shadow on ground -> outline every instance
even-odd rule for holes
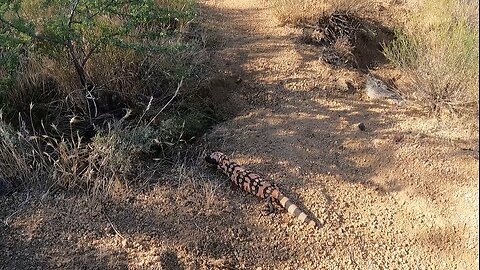
[[[227,102],[238,106],[237,117],[217,126],[198,143],[202,149],[223,151],[240,163],[274,181],[305,210],[325,222],[325,227],[314,232],[292,227],[292,217],[282,214],[272,217],[260,217],[261,204],[258,199],[236,190],[229,190],[226,177],[204,167],[204,163],[182,164],[182,169],[159,176],[159,182],[146,191],[130,191],[129,195],[106,201],[87,200],[81,195],[52,194],[43,198],[38,194],[22,208],[26,193],[17,193],[0,199],[0,218],[4,219],[16,211],[9,224],[0,224],[0,260],[4,269],[78,269],[139,269],[148,268],[171,269],[248,269],[261,265],[280,268],[284,265],[293,265],[303,257],[305,265],[313,265],[312,258],[345,260],[357,257],[364,260],[383,258],[384,250],[372,246],[383,242],[393,249],[402,248],[387,242],[385,235],[378,236],[375,229],[363,224],[357,226],[345,213],[356,205],[347,206],[346,199],[356,199],[359,194],[376,195],[381,199],[390,193],[402,191],[404,182],[384,172],[396,170],[395,153],[406,142],[410,143],[417,134],[394,129],[396,122],[394,115],[407,114],[409,110],[387,104],[362,101],[353,95],[331,98],[322,86],[326,77],[336,73],[317,73],[314,67],[318,57],[302,53],[304,45],[294,43],[288,33],[278,36],[266,35],[261,26],[244,19],[256,17],[263,9],[217,9],[203,5],[204,16],[209,16],[213,48],[211,52],[220,78],[205,88],[202,94],[218,103]],[[289,53],[295,61],[287,62],[271,57]],[[360,121],[366,125],[364,132],[357,127]],[[388,178],[374,182],[379,173]],[[439,231],[430,234],[437,242]],[[221,80],[224,75],[228,77],[224,84]],[[276,61],[276,65],[262,64]]]

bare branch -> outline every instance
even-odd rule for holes
[[[94,52],[96,52],[96,49],[100,46],[101,42],[99,42],[93,46],[88,52],[85,56],[81,64],[82,67],[84,68],[87,62]]]
[[[75,52],[75,50],[71,41],[72,40],[67,40],[66,45],[67,46],[70,57],[74,65],[76,71],[79,76],[80,81],[83,87],[85,87],[87,86],[87,82],[86,77],[85,70],[80,63],[78,58]]]
[[[80,1],[81,0],[74,0],[74,3],[73,1],[71,11],[70,13],[69,20],[68,24],[70,28],[73,22],[73,18],[76,10]]]
[[[177,95],[179,91],[183,84],[183,80],[184,78],[182,77],[181,81],[180,81],[174,94],[172,97],[161,109],[149,122],[146,126],[149,126],[160,114],[173,100]]]

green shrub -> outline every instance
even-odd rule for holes
[[[405,24],[405,29],[397,32],[395,41],[385,49],[386,56],[395,64],[409,73],[413,79],[414,83],[412,96],[421,104],[435,111],[446,108],[463,116],[478,116],[479,81],[479,39],[478,16],[478,2],[460,2],[452,0],[444,0],[438,1],[426,0],[411,16]]]
[[[188,62],[173,64],[163,60],[176,58],[179,54],[187,52],[192,47],[180,41],[180,32],[194,16],[193,1],[181,0],[158,1],[150,0],[121,1],[101,0],[13,0],[0,3],[0,72],[3,76],[0,82],[0,91],[6,104],[10,106],[29,102],[22,99],[25,88],[42,88],[46,81],[53,81],[56,88],[76,106],[85,105],[85,91],[78,90],[107,89],[112,91],[132,93],[139,91],[144,95],[152,91],[152,86],[146,87],[151,81],[178,81],[183,74],[189,67]],[[162,88],[173,87],[169,85]]]

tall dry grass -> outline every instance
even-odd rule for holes
[[[410,15],[406,20],[404,29],[397,32],[397,39],[385,51],[387,56],[392,62],[406,71],[412,77],[414,82],[412,98],[422,105],[433,111],[438,112],[447,110],[462,118],[464,117],[478,119],[479,100],[479,26],[478,22],[479,8],[478,1],[467,1],[445,0],[436,1],[430,0],[417,2]]]
[[[28,130],[24,128],[18,131],[0,119],[0,181],[5,182],[15,190],[19,188],[38,187],[47,191],[52,187],[68,190],[83,190],[88,194],[94,196],[110,196],[127,189],[131,185],[140,184],[149,180],[151,170],[146,169],[149,163],[150,155],[155,147],[163,143],[174,144],[175,140],[162,141],[164,131],[158,130],[148,126],[127,126],[118,121],[107,129],[97,133],[90,143],[83,143],[81,137],[73,133],[70,137],[47,135],[46,132]]]
[[[274,8],[275,14],[279,21],[285,24],[312,23],[317,22],[322,17],[327,16],[334,12],[340,12],[348,14],[360,14],[372,8],[375,2],[372,0],[340,0],[336,1],[328,0],[271,0],[270,2]]]

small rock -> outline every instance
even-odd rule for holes
[[[365,93],[369,98],[371,100],[386,100],[390,103],[399,106],[405,105],[405,101],[399,96],[390,90],[386,84],[382,81],[378,79],[371,76],[368,76],[365,88]]]
[[[122,243],[121,243],[123,248],[127,247],[128,242],[127,239],[123,239]]]
[[[366,127],[364,123],[362,122],[361,122],[356,126],[360,129],[358,130],[365,131],[366,129]]]
[[[369,76],[365,87],[365,91],[368,97],[373,100],[378,99],[382,99],[389,98],[393,96],[393,92],[389,91],[387,85],[380,80],[373,77]]]

